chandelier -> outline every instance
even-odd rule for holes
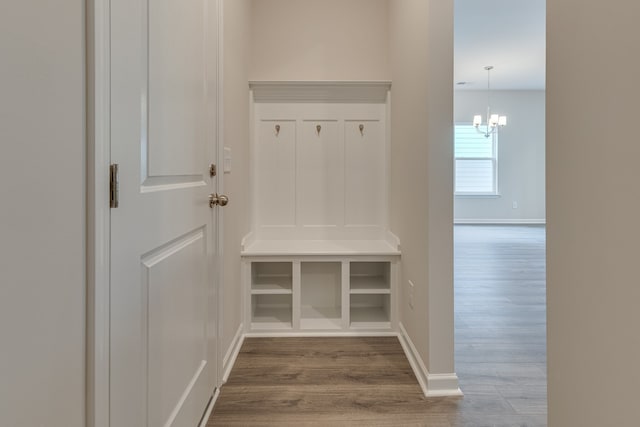
[[[504,127],[507,123],[507,116],[491,113],[490,102],[490,76],[491,70],[495,67],[491,66],[487,66],[483,68],[487,71],[487,108],[486,121],[484,125],[482,125],[482,115],[475,115],[473,119],[473,125],[479,133],[483,133],[486,138],[497,132],[498,127]]]

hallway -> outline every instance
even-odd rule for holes
[[[460,415],[469,425],[546,426],[547,403],[546,398],[546,341],[545,226],[522,226],[456,225],[455,230],[455,309],[456,369],[467,404],[472,408],[484,408],[485,413],[478,417],[473,410]]]
[[[456,368],[465,397],[425,399],[396,338],[255,338],[246,340],[228,382],[223,388],[208,426],[277,426],[285,425],[334,426],[338,425],[397,426],[546,426],[545,271],[545,228],[536,226],[455,226],[456,252],[455,276],[456,284]]]

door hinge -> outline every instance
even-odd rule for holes
[[[118,170],[118,164],[111,164],[110,167],[110,208],[118,208],[119,204],[119,193]]]
[[[210,164],[209,169],[210,178],[211,177],[215,177],[217,173],[217,168],[215,164]]]

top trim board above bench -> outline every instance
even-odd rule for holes
[[[241,255],[246,257],[253,256],[317,256],[321,255],[334,256],[398,256],[401,254],[399,248],[384,240],[269,240],[257,240],[249,244],[242,250]]]
[[[391,81],[250,81],[249,86],[253,93],[254,101],[260,103],[298,102],[313,103],[386,103],[388,91],[391,87]]]

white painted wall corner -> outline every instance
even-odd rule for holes
[[[426,397],[447,397],[464,396],[459,386],[459,381],[456,373],[436,374],[430,374],[406,330],[403,324],[399,323],[400,332],[399,337],[400,342],[423,392]]]

